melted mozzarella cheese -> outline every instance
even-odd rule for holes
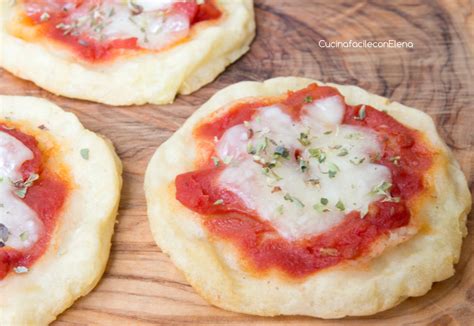
[[[45,12],[49,14],[64,12],[71,9],[75,6],[73,2],[65,2],[54,0],[44,0],[40,1],[31,1],[27,2],[25,7],[27,15],[41,14]]]
[[[261,218],[270,222],[281,235],[288,239],[297,239],[323,232],[342,221],[347,213],[351,211],[365,212],[371,202],[383,198],[378,194],[374,194],[372,189],[384,182],[390,182],[391,177],[390,172],[385,166],[371,163],[369,156],[380,153],[381,149],[375,133],[369,129],[341,124],[344,113],[343,101],[339,96],[318,100],[304,107],[300,121],[295,122],[277,105],[265,108],[251,121],[228,129],[217,143],[217,152],[222,161],[231,161],[219,178],[220,184],[238,195],[250,209],[255,210]],[[274,152],[281,153],[283,148],[288,151],[288,158],[274,156]],[[265,170],[265,164],[276,164],[272,169]],[[299,158],[295,159],[295,150],[300,153]]]
[[[92,1],[86,1],[76,10],[72,11],[70,15],[66,20],[66,24],[58,27],[65,30],[65,32],[78,35],[86,35],[101,41],[109,41],[119,39],[137,38],[139,47],[149,49],[159,49],[175,42],[187,36],[190,26],[189,18],[185,15],[178,12],[168,11],[177,0],[170,0],[152,1],[148,0],[134,1],[109,0],[103,1],[98,6]]]
[[[33,158],[33,153],[25,145],[15,138],[5,133],[0,131],[0,224],[3,224],[8,230],[8,238],[4,245],[17,249],[27,248],[36,242],[43,224],[38,218],[37,214],[24,203],[14,192],[15,189],[12,183],[23,179],[19,171],[22,163]]]
[[[319,100],[307,105],[305,105],[304,110],[305,115],[304,116],[305,119],[309,119],[308,123],[311,123],[311,121],[318,121],[317,125],[314,126],[321,127],[321,126],[332,127],[341,124],[344,115],[343,104],[343,99],[339,96],[333,96]]]
[[[129,1],[133,1],[133,3],[143,8],[144,11],[150,11],[161,10],[169,8],[176,1],[172,0],[124,0],[129,3],[131,2]]]

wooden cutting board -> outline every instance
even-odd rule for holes
[[[323,81],[358,85],[372,92],[423,110],[433,117],[442,136],[458,158],[473,190],[474,168],[473,46],[474,17],[470,0],[409,1],[295,0],[256,0],[255,8],[258,25],[258,34],[249,53],[233,65],[214,82],[192,95],[179,97],[174,104],[163,106],[151,105],[121,108],[57,97],[0,69],[0,93],[44,97],[77,114],[87,128],[105,135],[113,141],[124,164],[124,187],[110,260],[102,281],[88,296],[78,301],[59,317],[55,325],[105,325],[200,324],[265,325],[269,324],[306,325],[334,324],[336,322],[302,317],[262,318],[232,313],[210,306],[197,295],[153,241],[147,222],[145,198],[142,186],[145,168],[155,149],[173,134],[194,111],[219,89],[241,80],[262,80],[273,77],[291,75],[315,78]],[[423,324],[436,325],[474,325],[474,276],[473,243],[474,223],[472,213],[468,222],[470,233],[464,242],[461,259],[454,277],[435,285],[426,296],[407,300],[397,307],[371,317],[343,319],[340,323],[351,325],[384,325]],[[368,49],[358,48],[328,49],[317,46],[320,40],[347,41],[352,40],[393,40],[414,42],[414,49]]]

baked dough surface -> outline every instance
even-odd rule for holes
[[[51,135],[56,145],[61,148],[60,159],[69,169],[72,187],[47,250],[33,265],[28,273],[20,274],[10,273],[0,283],[0,325],[45,325],[52,321],[78,298],[85,295],[92,290],[102,276],[108,259],[121,188],[121,164],[110,142],[85,129],[73,113],[67,113],[55,105],[45,100],[32,97],[0,96],[0,120],[8,119],[34,128],[43,125],[48,129],[48,137],[35,135],[42,146],[50,147],[47,141]],[[89,149],[89,160],[82,159],[80,152],[84,147]]]
[[[9,1],[0,1],[0,66],[19,77],[28,80],[49,91],[58,95],[98,102],[111,105],[138,105],[147,103],[160,104],[171,103],[177,94],[190,94],[213,80],[231,63],[247,52],[255,34],[255,25],[253,7],[253,0],[217,0],[216,2],[223,14],[220,20],[201,23],[193,27],[188,40],[167,50],[159,52],[120,57],[108,63],[92,65],[78,62],[66,50],[45,42],[34,43],[23,40],[8,33],[6,26],[12,14],[12,8]]]
[[[266,316],[281,315],[306,315],[324,318],[335,318],[368,315],[393,307],[408,297],[424,295],[431,287],[433,282],[444,280],[454,274],[453,266],[459,259],[462,239],[467,233],[465,222],[472,202],[465,178],[449,149],[439,137],[432,119],[423,112],[373,94],[354,86],[329,85],[337,88],[345,97],[348,104],[367,104],[384,111],[403,124],[422,132],[435,150],[435,168],[430,170],[427,180],[432,187],[432,198],[422,202],[417,218],[423,219],[428,226],[407,241],[386,250],[379,256],[367,262],[352,262],[323,270],[299,281],[284,279],[276,273],[255,277],[240,266],[238,253],[234,247],[221,240],[212,238],[201,224],[199,215],[183,206],[175,198],[174,178],[178,175],[195,169],[196,145],[192,135],[193,128],[204,118],[235,100],[250,97],[274,96],[305,87],[312,82],[323,83],[309,79],[288,77],[271,79],[264,82],[242,82],[226,88],[216,94],[189,118],[183,126],[167,141],[159,147],[150,162],[146,173],[145,182],[149,221],[156,242],[184,274],[192,286],[213,305],[233,311]]]

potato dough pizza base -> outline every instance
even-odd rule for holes
[[[43,99],[31,97],[0,96],[0,120],[8,117],[12,121],[35,127],[43,125],[47,128],[60,148],[61,160],[68,166],[72,187],[47,250],[33,265],[27,274],[10,274],[0,282],[0,325],[44,325],[54,320],[56,316],[70,306],[75,300],[91,291],[100,279],[103,273],[108,259],[115,219],[117,212],[121,186],[121,164],[110,142],[85,129],[73,113],[67,113],[55,105]],[[82,159],[80,152],[83,148],[89,149],[89,160]]]
[[[30,80],[39,86],[55,94],[113,105],[138,105],[148,103],[160,104],[171,103],[177,94],[190,94],[213,80],[231,63],[247,52],[255,34],[255,25],[253,7],[253,0],[216,0],[223,13],[223,17],[215,22],[204,22],[194,26],[188,40],[167,50],[121,57],[108,63],[93,65],[81,64],[73,60],[63,50],[49,44],[27,42],[8,33],[5,26],[11,11],[8,1],[0,1],[0,66],[23,79]]]
[[[300,281],[287,281],[273,273],[258,278],[249,274],[240,267],[238,254],[235,248],[221,240],[210,241],[208,233],[201,224],[199,215],[183,206],[175,198],[174,180],[177,175],[193,170],[196,153],[192,130],[204,117],[235,100],[250,97],[274,96],[302,88],[315,81],[308,79],[288,77],[271,79],[264,82],[243,82],[230,86],[216,94],[189,118],[177,132],[157,150],[148,166],[145,181],[149,221],[155,239],[163,251],[168,254],[194,288],[213,305],[233,311],[266,316],[279,315],[305,315],[328,318],[369,315],[392,307],[411,296],[421,296],[431,288],[433,282],[441,281],[453,275],[454,271],[453,264],[459,260],[462,238],[468,233],[465,224],[471,201],[465,178],[451,152],[437,134],[433,121],[427,114],[365,91],[354,86],[327,85],[335,87],[345,96],[348,104],[367,104],[381,110],[387,110],[390,115],[411,128],[420,130],[431,142],[443,164],[439,165],[429,178],[435,189],[436,196],[419,210],[431,228],[431,232],[420,232],[408,241],[387,250],[380,256],[364,264],[351,263],[338,265],[321,271]]]

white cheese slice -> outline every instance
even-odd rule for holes
[[[2,224],[8,229],[8,238],[4,245],[17,249],[23,249],[29,247],[37,241],[42,227],[42,223],[38,218],[37,214],[24,203],[14,192],[15,188],[12,183],[23,179],[19,170],[24,162],[33,158],[33,153],[21,142],[14,137],[4,132],[0,132],[0,224]]]
[[[222,160],[231,161],[219,178],[219,183],[239,196],[249,208],[255,210],[262,219],[269,221],[283,237],[292,240],[321,233],[341,222],[349,211],[365,212],[371,202],[381,199],[381,195],[373,194],[372,189],[383,183],[392,181],[389,169],[382,165],[371,163],[369,156],[382,152],[375,133],[369,129],[341,124],[344,113],[343,99],[336,96],[308,103],[303,109],[300,121],[294,121],[277,105],[265,108],[251,121],[228,129],[217,143],[217,153]],[[276,160],[278,165],[265,174],[261,162],[271,162],[278,145],[288,149],[289,157]],[[301,160],[294,159],[295,149],[301,152]],[[303,171],[300,165],[300,161],[306,162],[307,167]],[[303,145],[298,139],[308,134],[308,139],[302,139]],[[256,155],[248,154],[249,150],[257,151]],[[314,157],[318,150],[325,154]]]

